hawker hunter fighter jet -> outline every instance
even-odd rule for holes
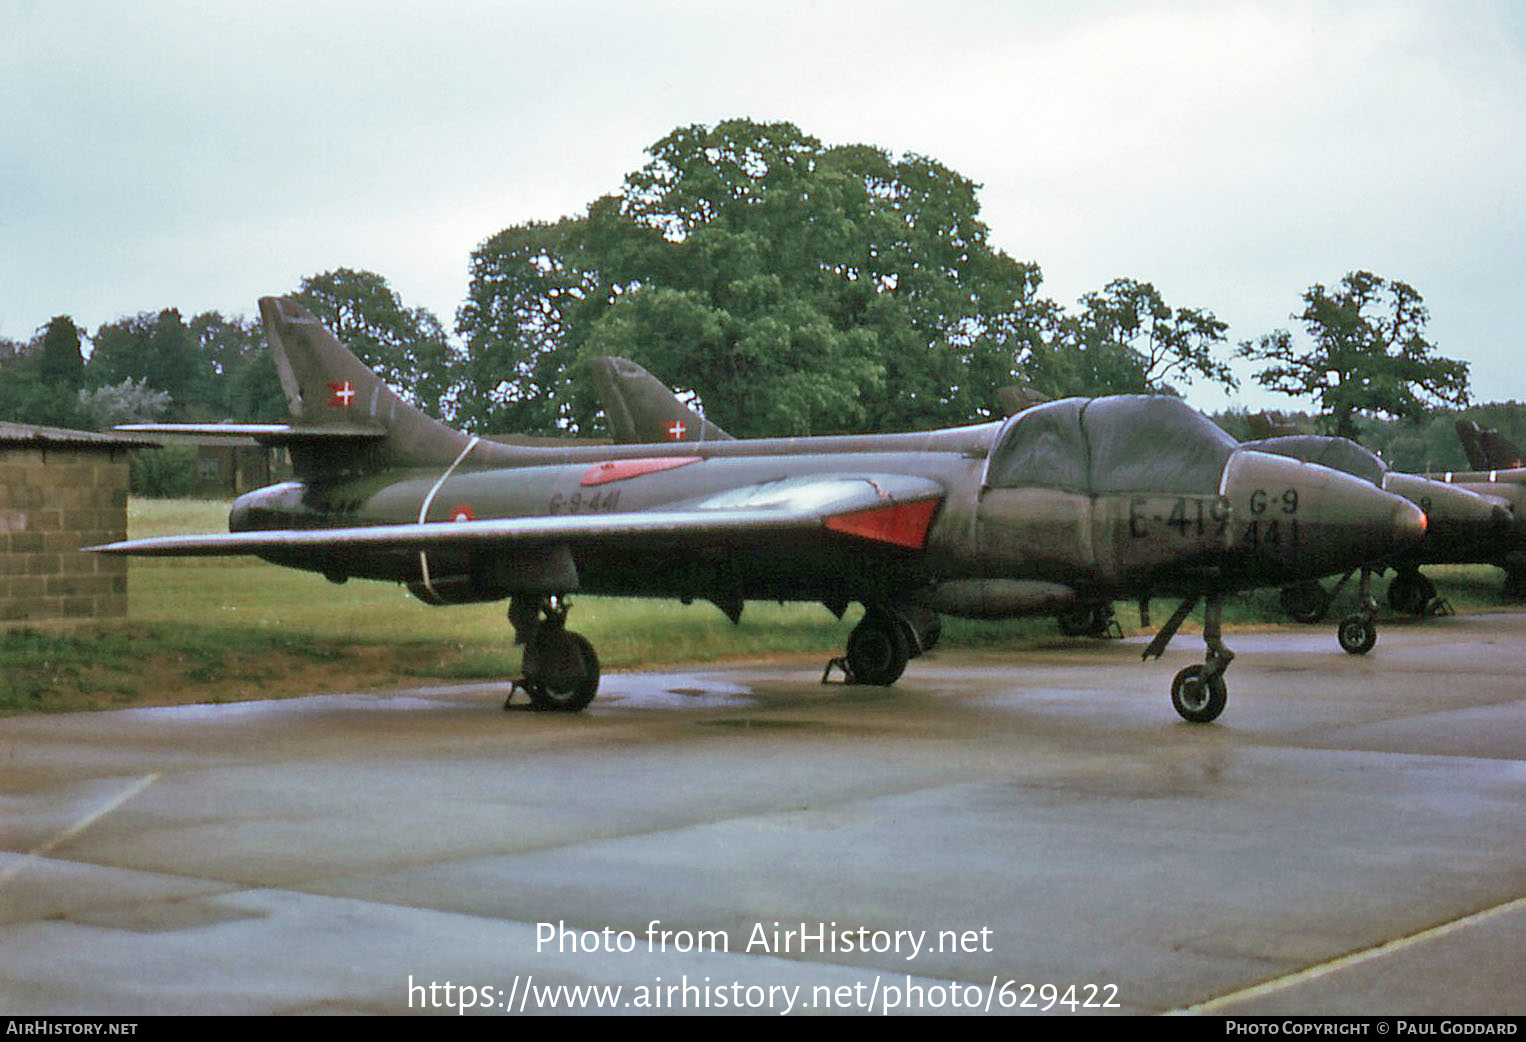
[[[1515,536],[1503,553],[1486,561],[1502,568],[1506,574],[1504,588],[1508,597],[1526,597],[1526,465],[1525,454],[1496,430],[1482,430],[1476,422],[1458,420],[1456,429],[1473,470],[1468,472],[1447,472],[1425,475],[1430,478],[1456,488],[1467,490],[1498,502],[1512,514],[1516,525]]]
[[[159,556],[250,555],[330,577],[392,580],[434,605],[508,599],[510,620],[524,643],[523,686],[541,709],[579,710],[595,696],[601,675],[595,649],[567,626],[568,596],[581,593],[710,600],[735,621],[748,599],[819,601],[840,615],[856,601],[866,612],[847,640],[846,668],[854,682],[887,685],[899,679],[918,637],[908,609],[987,619],[1052,612],[1072,603],[1174,595],[1184,602],[1145,653],[1159,655],[1194,603],[1205,598],[1206,660],[1176,674],[1172,704],[1188,721],[1211,721],[1224,709],[1229,652],[1219,636],[1224,596],[1246,586],[1291,584],[1404,551],[1423,535],[1426,518],[1413,504],[1335,470],[1241,448],[1214,424],[1174,398],[1140,396],[1055,400],[999,422],[913,434],[561,447],[502,444],[457,432],[410,407],[296,302],[267,297],[259,302],[292,420],[287,425],[212,425],[192,431],[247,435],[291,450],[296,478],[236,499],[226,534],[145,539],[99,547],[102,552]]]
[[[1419,570],[1423,564],[1501,563],[1522,540],[1507,502],[1501,498],[1423,476],[1393,471],[1377,454],[1346,438],[1299,434],[1246,442],[1244,447],[1328,466],[1374,484],[1419,506],[1427,516],[1426,536],[1402,554],[1364,564],[1360,569],[1359,600],[1363,610],[1343,618],[1337,630],[1340,646],[1350,653],[1365,653],[1376,639],[1373,623],[1377,605],[1369,590],[1372,576],[1392,567],[1396,573],[1386,592],[1391,609],[1418,616],[1434,612],[1437,606],[1436,588]],[[1323,617],[1334,595],[1313,581],[1283,589],[1282,608],[1298,621],[1315,622]]]

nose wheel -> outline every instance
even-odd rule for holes
[[[1361,572],[1359,596],[1362,611],[1344,617],[1337,627],[1337,639],[1340,646],[1347,654],[1360,655],[1371,651],[1377,640],[1377,629],[1375,621],[1379,605],[1371,593],[1372,569],[1363,568]]]
[[[1222,674],[1206,675],[1208,667],[1204,665],[1194,665],[1181,670],[1174,678],[1171,689],[1171,700],[1173,708],[1187,721],[1195,723],[1211,722],[1221,714],[1227,702],[1227,687]]]
[[[1177,673],[1172,683],[1170,694],[1172,706],[1181,717],[1191,723],[1208,723],[1218,718],[1227,704],[1227,685],[1224,674],[1235,655],[1221,640],[1221,625],[1224,594],[1213,591],[1206,599],[1203,630],[1206,653],[1204,664],[1187,667]],[[1152,640],[1143,653],[1144,658],[1158,658],[1197,603],[1198,597],[1186,599]]]

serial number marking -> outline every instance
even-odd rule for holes
[[[1210,534],[1216,537],[1223,536],[1228,526],[1230,512],[1227,504],[1221,499],[1206,500],[1201,498],[1177,497],[1167,518],[1160,513],[1146,513],[1151,500],[1143,498],[1130,499],[1128,524],[1129,536],[1134,539],[1146,539],[1152,536],[1152,527],[1163,526],[1172,530],[1183,539],[1200,537]]]
[[[1298,517],[1299,494],[1297,489],[1286,489],[1279,494],[1265,489],[1255,489],[1248,499],[1249,514],[1253,515],[1247,523],[1241,538],[1241,543],[1252,549],[1267,547],[1300,547],[1304,545]]]
[[[1280,501],[1281,513],[1288,515],[1297,514],[1299,503],[1298,489],[1287,489],[1273,500],[1270,493],[1263,489],[1255,489],[1249,497],[1249,510],[1254,515],[1261,515],[1267,512],[1270,503]]]
[[[567,496],[560,493],[552,495],[547,503],[546,514],[553,515],[604,512],[610,512],[617,509],[620,496],[620,489],[605,490],[586,493],[580,491]]]

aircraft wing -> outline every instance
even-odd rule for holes
[[[921,549],[945,490],[937,481],[908,475],[876,474],[872,475],[817,475],[739,488],[658,510],[243,532],[139,539],[86,548],[99,553],[141,556],[229,556],[293,550],[418,551],[481,547],[529,547],[559,544],[635,545],[677,542],[742,542],[784,540],[830,532],[909,549]]]

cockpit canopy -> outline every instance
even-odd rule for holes
[[[1216,494],[1226,462],[1238,446],[1230,435],[1179,399],[1161,394],[1062,399],[1030,408],[1010,418],[997,433],[987,465],[985,484],[989,487],[1047,486],[1094,494],[1142,491],[1190,494]]]
[[[1385,462],[1369,450],[1355,442],[1345,438],[1310,435],[1292,435],[1245,442],[1245,447],[1302,461],[1322,465],[1368,481],[1381,487],[1384,475],[1389,469]]]

